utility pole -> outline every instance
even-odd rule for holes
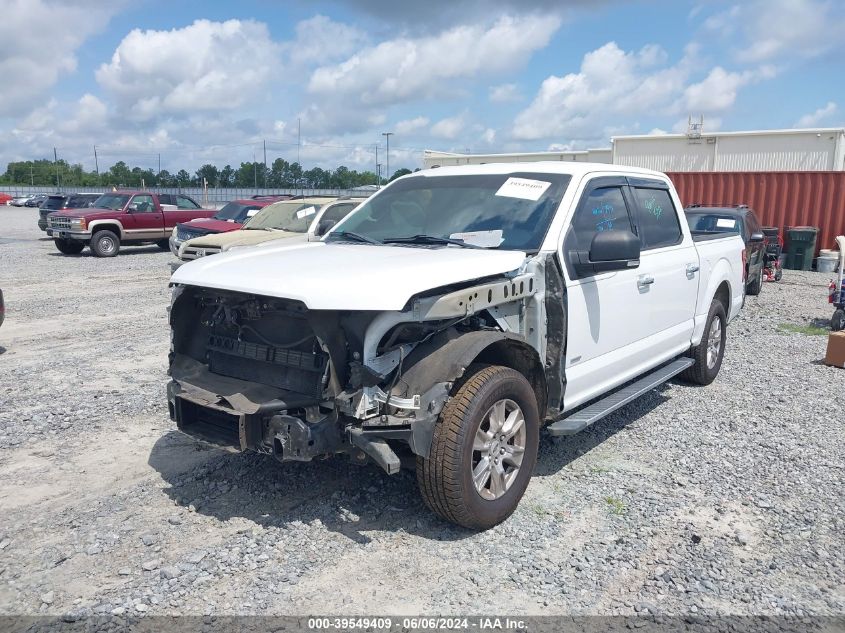
[[[266,144],[266,140],[263,140],[263,150],[264,172],[264,187],[267,188],[267,167]]]
[[[97,183],[99,186],[100,182],[100,176],[98,162],[98,158],[96,145],[94,145],[95,170],[96,171],[97,179]]]
[[[158,169],[157,178],[160,182],[161,164],[161,156],[159,152],[158,155]],[[160,187],[160,183],[159,181],[159,185]]]
[[[59,178],[59,168],[56,149],[54,146],[54,161],[56,168],[56,185],[58,191],[60,189]]]
[[[378,159],[378,144],[376,144],[375,147],[375,162],[377,170],[377,184],[380,189],[380,165]]]
[[[390,176],[389,165],[389,137],[395,133],[390,132],[386,132],[381,134],[386,137],[387,141],[386,146],[386,177],[389,183]]]
[[[257,189],[257,164],[255,158],[255,151],[253,151],[253,156],[254,176],[254,188]]]
[[[34,186],[34,177],[33,166],[32,162],[30,162],[31,182],[31,186],[35,187]]]
[[[301,118],[298,117],[297,121],[298,121],[297,151],[297,163],[300,172],[302,171],[301,166],[300,158],[301,148]],[[296,187],[294,188],[298,188],[299,182],[299,177],[297,174],[297,182],[295,183]]]

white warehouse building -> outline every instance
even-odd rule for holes
[[[610,163],[652,169],[663,172],[845,171],[845,128],[798,129],[703,133],[692,128],[689,134],[659,134],[612,137],[612,148],[577,151],[498,154],[459,154],[425,150],[424,155],[424,168],[443,166],[500,162],[571,161]]]

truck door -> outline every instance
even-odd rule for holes
[[[564,238],[561,255],[566,279],[567,305],[566,384],[563,407],[568,410],[603,393],[634,373],[636,362],[636,343],[649,335],[648,309],[643,301],[639,282],[642,271],[638,268],[602,273],[579,274],[574,265],[579,252],[588,252],[594,235],[602,231],[634,231],[633,206],[626,178],[618,176],[604,176],[590,179],[583,190]]]
[[[649,345],[642,351],[641,364],[657,356],[661,362],[685,351],[689,347],[693,330],[700,275],[698,254],[681,211],[673,199],[668,183],[656,179],[628,178],[634,204],[634,216],[637,233],[641,241],[639,277],[651,282],[640,289],[641,313],[645,315],[648,326]]]
[[[161,239],[164,235],[163,218],[160,208],[151,194],[137,194],[132,197],[126,208],[127,213],[123,221],[126,238],[132,240],[154,240]]]

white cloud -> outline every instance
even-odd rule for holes
[[[187,27],[165,31],[134,29],[122,40],[109,63],[101,65],[96,74],[98,82],[115,97],[118,105],[135,119],[146,120],[174,113],[232,109],[242,106],[248,99],[266,93],[266,85],[277,62],[278,48],[271,38],[265,24],[249,20],[230,20],[223,22],[197,20]]]
[[[736,100],[739,89],[745,86],[775,77],[778,70],[771,66],[763,66],[757,69],[740,72],[730,72],[719,66],[713,68],[703,80],[687,87],[684,93],[686,109],[691,112],[711,112],[727,110],[733,106]]]
[[[0,117],[24,114],[43,101],[48,91],[62,76],[74,72],[77,67],[76,49],[90,36],[104,27],[124,2],[107,3],[90,0],[53,0],[5,0],[0,8],[0,77],[4,86],[0,107]]]
[[[309,92],[347,104],[356,102],[365,106],[393,104],[433,95],[444,89],[444,82],[511,70],[524,64],[534,51],[544,48],[560,25],[560,18],[530,15],[522,17],[503,16],[491,26],[471,25],[454,27],[437,35],[417,38],[400,37],[363,50],[338,65],[319,67],[311,76],[308,86]]]
[[[829,102],[823,107],[816,110],[812,113],[807,114],[801,117],[793,127],[800,128],[810,128],[818,126],[821,123],[830,119],[839,110],[836,102]]]
[[[324,15],[317,15],[311,18],[301,21],[295,27],[295,39],[282,45],[282,53],[286,61],[294,65],[305,65],[317,63],[324,63],[328,60],[342,59],[366,44],[366,35],[359,29],[349,25],[334,21]]]
[[[518,140],[534,140],[558,136],[574,139],[593,140],[605,136],[607,123],[622,116],[628,118],[642,114],[668,113],[677,109],[677,101],[692,69],[691,57],[697,51],[689,47],[684,58],[674,66],[666,66],[667,54],[659,46],[649,45],[636,52],[625,52],[613,41],[584,56],[579,72],[560,76],[551,76],[544,80],[533,102],[516,117],[512,135]]]
[[[466,127],[465,112],[453,117],[445,118],[432,125],[430,132],[435,137],[446,139],[456,139]]]
[[[760,63],[779,59],[812,58],[842,47],[845,40],[845,5],[839,0],[755,0],[735,5],[726,10],[708,17],[703,24],[713,34],[731,38],[731,44],[735,44],[738,30],[744,42],[735,52],[737,60],[744,63]]]
[[[492,102],[506,102],[519,101],[523,99],[523,96],[520,92],[516,84],[510,83],[491,87],[489,91],[489,100]]]
[[[427,117],[419,116],[412,119],[405,120],[398,122],[394,127],[395,134],[404,135],[414,133],[426,127],[430,121]]]
[[[496,138],[496,131],[491,128],[487,128],[482,135],[482,141],[489,145],[494,143]]]

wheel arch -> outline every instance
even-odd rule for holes
[[[547,390],[545,374],[538,352],[523,339],[512,334],[496,331],[483,331],[463,333],[448,331],[417,348],[409,357],[400,382],[407,388],[408,393],[422,394],[442,383],[453,383],[463,378],[471,365],[480,363],[505,366],[520,372],[531,384],[537,398],[538,410],[542,416],[546,406]]]
[[[109,230],[113,232],[123,241],[124,236],[124,232],[122,224],[118,220],[110,219],[108,220],[95,220],[88,224],[88,229],[91,234],[91,238],[97,231],[104,230]]]

